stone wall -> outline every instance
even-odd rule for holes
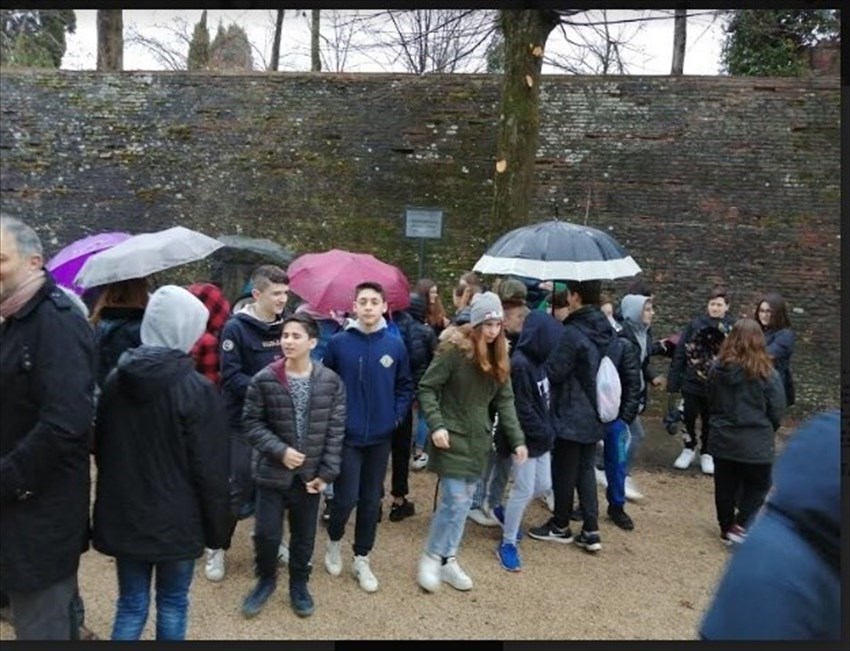
[[[232,233],[272,239],[298,252],[336,247],[369,251],[404,268],[412,279],[417,273],[417,244],[402,237],[405,205],[439,206],[445,210],[444,239],[426,243],[425,273],[437,279],[449,305],[451,283],[499,235],[490,228],[499,78],[482,75],[407,76],[393,75],[34,72],[4,70],[0,80],[0,167],[3,210],[33,223],[43,237],[49,254],[77,237],[104,230],[139,232],[183,224],[213,235]],[[732,313],[751,312],[758,293],[775,289],[788,298],[799,343],[793,362],[798,380],[798,413],[839,402],[840,100],[838,78],[796,79],[548,76],[544,78],[534,222],[554,215],[609,230],[637,260],[657,294],[656,334],[671,333],[702,308],[713,282],[726,282],[733,295]],[[621,293],[628,281],[617,281],[610,289]]]

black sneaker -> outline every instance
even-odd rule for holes
[[[601,550],[601,540],[598,532],[594,532],[590,533],[583,530],[579,534],[575,539],[575,544],[589,552],[596,552]]]
[[[609,506],[607,513],[609,517],[618,528],[629,531],[634,529],[634,524],[632,520],[622,507],[613,507]]]
[[[542,526],[529,529],[528,533],[530,537],[540,540],[557,542],[565,544],[573,542],[573,535],[568,527],[563,529],[556,526],[553,518],[548,521]]]
[[[397,522],[402,520],[415,514],[415,509],[414,504],[405,498],[402,503],[392,503],[389,515],[389,520],[393,522]]]
[[[292,582],[290,585],[290,598],[291,606],[296,615],[300,617],[307,617],[313,614],[314,610],[314,602],[305,582]]]
[[[257,615],[261,611],[268,599],[276,589],[276,578],[260,578],[249,594],[245,597],[242,607],[242,613],[245,618],[251,618]]]
[[[570,521],[582,522],[584,518],[583,512],[582,512],[581,508],[576,508],[571,512],[570,517]]]

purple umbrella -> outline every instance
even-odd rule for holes
[[[111,232],[92,235],[78,240],[66,246],[48,261],[45,268],[52,273],[57,283],[72,290],[80,296],[85,289],[74,284],[74,279],[87,259],[96,253],[111,248],[132,236],[128,233],[120,232]]]

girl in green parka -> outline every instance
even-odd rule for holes
[[[440,476],[440,502],[432,519],[424,553],[419,562],[417,580],[422,589],[434,593],[444,581],[459,590],[471,590],[473,582],[458,564],[456,558],[477,482],[483,473],[491,443],[492,423],[488,407],[493,402],[517,463],[524,463],[528,453],[515,410],[501,302],[491,291],[475,296],[470,311],[470,324],[450,327],[444,334],[436,355],[420,381],[418,398],[423,415],[430,427],[428,468]]]

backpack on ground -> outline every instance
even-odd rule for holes
[[[596,402],[597,414],[601,422],[610,423],[617,419],[620,409],[622,393],[622,386],[618,370],[612,358],[614,351],[613,347],[619,345],[619,339],[615,336],[601,359],[595,377]]]

